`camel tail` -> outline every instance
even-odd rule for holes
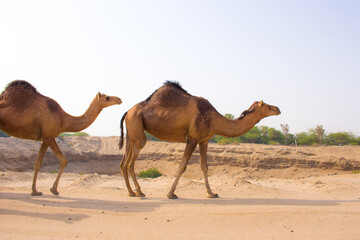
[[[120,129],[121,133],[119,143],[119,150],[121,150],[123,146],[124,140],[124,136],[123,123],[127,114],[127,112],[126,112],[121,119],[120,124]]]

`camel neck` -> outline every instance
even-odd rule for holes
[[[95,120],[99,114],[102,110],[102,109],[99,105],[97,98],[98,97],[95,97],[88,108],[85,113],[80,116],[72,116],[68,114],[67,113],[65,118],[64,125],[63,129],[64,128],[63,132],[78,132],[83,130],[90,126]]]
[[[216,117],[215,132],[216,135],[219,135],[227,137],[237,137],[242,135],[251,130],[253,126],[258,123],[261,119],[261,117],[256,112],[245,115],[242,119],[236,119],[232,120],[225,117],[220,114]]]

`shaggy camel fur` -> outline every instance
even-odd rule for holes
[[[64,111],[57,102],[50,98],[42,95],[28,82],[21,80],[17,80],[8,84],[4,91],[0,94],[0,129],[9,135],[19,138],[41,141],[41,145],[34,166],[34,174],[32,188],[32,195],[42,195],[42,193],[37,191],[36,186],[37,176],[47,149],[50,147],[60,162],[60,169],[56,179],[50,191],[55,195],[59,194],[57,190],[59,180],[64,169],[67,164],[67,160],[60,150],[55,140],[58,135],[63,132],[78,132],[90,126],[95,120],[103,108],[117,104],[123,103],[120,98],[113,96],[109,96],[99,93],[97,94],[84,114],[78,117],[71,116]]]
[[[207,193],[209,198],[214,198],[219,196],[212,192],[209,185],[207,173],[208,171],[207,156],[208,140],[212,138],[215,134],[230,137],[240,136],[248,131],[263,118],[274,115],[279,115],[280,111],[278,107],[265,104],[263,101],[259,102],[254,102],[248,110],[244,111],[238,119],[232,120],[226,118],[217,112],[217,110],[204,98],[193,96],[188,93],[177,83],[167,81],[162,87],[157,90],[146,100],[137,104],[126,113],[123,116],[121,120],[121,137],[119,143],[119,148],[122,149],[124,136],[123,127],[123,123],[125,118],[127,132],[126,135],[126,148],[120,165],[127,187],[130,196],[145,196],[137,182],[134,170],[134,163],[147,140],[146,139],[144,130],[161,140],[172,142],[182,142],[186,143],[184,154],[175,180],[167,196],[171,199],[176,199],[177,197],[174,192],[178,182],[185,170],[192,154],[198,143],[200,148],[201,167],[204,176]],[[136,188],[136,194],[132,189],[129,182],[128,172],[130,173]]]

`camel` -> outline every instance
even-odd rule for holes
[[[184,154],[175,179],[167,195],[168,199],[176,199],[177,197],[174,193],[179,180],[186,168],[192,154],[199,143],[201,168],[203,173],[208,198],[217,198],[218,194],[213,193],[209,185],[207,173],[208,173],[207,155],[208,142],[215,134],[230,137],[240,136],[247,132],[263,118],[274,115],[279,115],[280,111],[278,107],[266,104],[262,101],[253,103],[248,110],[245,110],[240,117],[234,120],[228,119],[221,115],[205,98],[193,96],[188,93],[176,82],[168,81],[144,101],[137,104],[124,114],[120,122],[121,136],[119,142],[119,149],[123,147],[124,139],[123,122],[126,121],[126,144],[125,151],[120,166],[130,196],[135,196],[144,197],[145,195],[138,184],[134,170],[134,164],[141,150],[147,142],[144,131],[146,131],[160,140],[171,142],[181,142],[186,143]],[[136,188],[136,194],[131,187],[129,181],[128,173],[130,173]]]
[[[61,132],[78,132],[90,126],[95,120],[103,108],[122,103],[120,98],[113,96],[108,96],[99,92],[92,101],[89,107],[83,115],[77,117],[67,114],[56,101],[39,93],[31,84],[23,80],[17,80],[9,83],[0,96],[0,129],[11,136],[19,138],[41,141],[41,145],[34,165],[34,172],[31,196],[43,195],[36,188],[36,182],[38,173],[43,159],[48,147],[54,152],[60,163],[60,169],[53,185],[50,190],[54,195],[58,195],[57,187],[62,173],[67,164],[67,160],[60,150],[55,139]]]

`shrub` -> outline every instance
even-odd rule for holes
[[[230,142],[227,138],[224,138],[220,139],[217,143],[221,145],[225,145],[230,143]]]
[[[7,134],[0,130],[0,137],[9,137]]]
[[[149,169],[145,171],[140,171],[140,173],[138,175],[139,177],[144,178],[156,178],[162,176],[162,174],[155,168],[151,168],[153,169]]]
[[[69,133],[68,133],[64,132],[66,133],[62,133],[61,132],[60,137],[69,136],[90,136],[88,133],[84,132]]]

